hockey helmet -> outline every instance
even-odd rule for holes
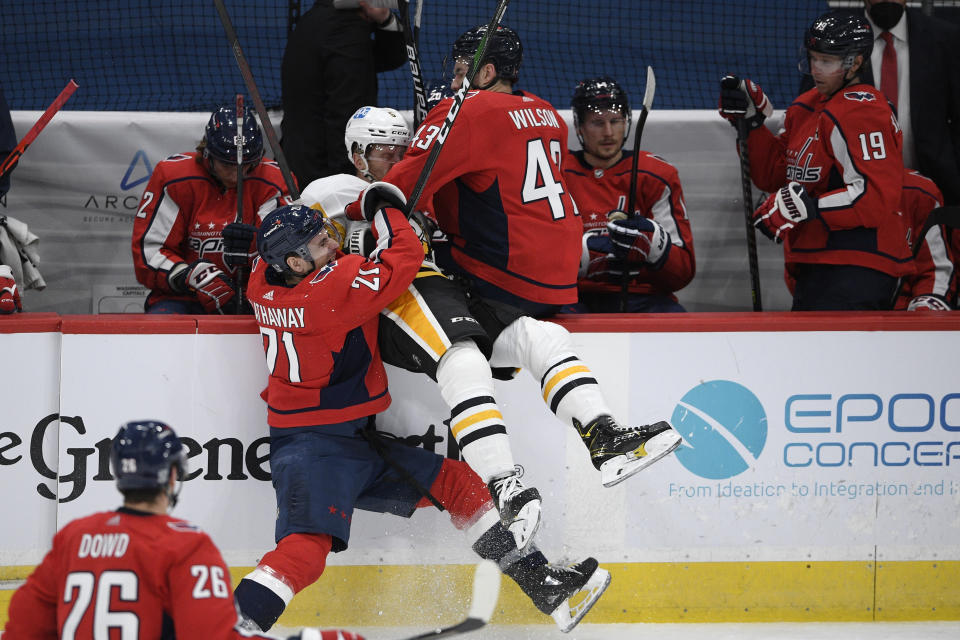
[[[358,109],[349,119],[345,129],[344,140],[348,159],[353,162],[354,143],[357,145],[357,151],[366,159],[369,145],[386,145],[408,147],[410,140],[410,132],[406,122],[402,115],[396,109],[365,106]]]
[[[497,75],[495,79],[501,79],[516,83],[518,79],[520,66],[522,62],[523,47],[518,34],[510,28],[500,24],[488,42],[484,57],[480,62],[480,66],[491,62],[496,69]],[[488,25],[480,25],[465,32],[456,39],[451,50],[451,56],[453,64],[458,60],[466,60],[470,65],[481,41],[487,32]]]
[[[231,106],[222,106],[212,113],[205,129],[205,138],[204,157],[208,158],[212,157],[224,163],[236,165],[237,155],[237,129],[236,108]],[[253,113],[254,112],[245,106],[241,126],[243,156],[243,164],[252,164],[260,161],[264,152],[262,135]]]
[[[260,257],[277,271],[283,273],[292,273],[285,260],[291,253],[312,262],[313,258],[307,246],[310,241],[320,233],[334,233],[333,237],[339,235],[326,218],[323,211],[300,204],[280,207],[271,212],[264,218],[258,231],[257,246]]]
[[[802,72],[809,73],[809,51],[842,57],[842,68],[846,71],[852,67],[858,54],[864,57],[861,69],[869,65],[870,57],[874,44],[874,39],[871,26],[863,14],[841,10],[832,10],[816,18],[806,31],[804,38],[804,50],[801,60],[800,68]]]
[[[117,481],[117,487],[121,490],[146,490],[166,488],[170,478],[170,467],[177,467],[180,482],[184,479],[186,468],[186,460],[185,449],[180,440],[170,426],[158,420],[130,421],[122,425],[113,440],[110,457],[112,469]]]
[[[583,139],[579,129],[588,109],[599,113],[607,110],[620,112],[626,120],[623,142],[625,144],[630,131],[631,121],[631,113],[627,94],[615,80],[608,76],[582,80],[576,85],[571,103],[574,125],[579,141],[583,146]]]

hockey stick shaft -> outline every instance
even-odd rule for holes
[[[238,66],[259,117],[261,125],[270,145],[275,160],[279,167],[291,198],[295,199],[299,198],[300,193],[281,147],[275,130],[270,120],[254,79],[249,64],[244,55],[237,36],[225,6],[222,0],[214,0],[219,15]]]
[[[416,10],[414,20],[410,16],[410,0],[401,0],[402,6],[401,14],[402,18],[401,22],[406,44],[406,51],[413,84],[414,100],[413,114],[414,118],[414,132],[418,129],[427,114],[427,106],[425,89],[418,47],[418,37],[421,0],[416,0]]]
[[[500,572],[496,564],[489,560],[484,560],[477,565],[475,571],[472,591],[471,606],[466,618],[462,621],[452,626],[437,629],[405,639],[403,640],[436,640],[469,632],[485,626],[493,614],[499,595],[501,580]]]
[[[467,92],[471,86],[486,52],[489,40],[500,24],[507,7],[509,0],[499,0],[497,8],[477,48],[469,71],[460,88],[454,96],[453,101],[446,117],[436,137],[428,157],[408,199],[405,214],[409,217],[415,209],[444,145],[446,139],[459,113]]]
[[[753,311],[762,311],[762,304],[755,229],[752,219],[752,199],[751,172],[747,138],[749,133],[746,121],[742,118],[737,121],[737,143],[740,167],[743,203],[746,229],[746,237],[751,288]]]
[[[0,167],[0,178],[6,175],[20,159],[28,147],[33,143],[40,133],[76,90],[78,86],[75,80],[71,79],[53,102],[47,108],[36,122],[5,159]]]
[[[635,216],[636,194],[637,187],[640,144],[642,133],[655,93],[655,77],[652,67],[647,66],[647,79],[641,112],[635,129],[628,196],[627,217]],[[620,304],[620,312],[626,312],[629,293],[630,270],[628,265],[624,265],[624,270],[621,281]]]
[[[236,123],[236,134],[235,138],[237,171],[236,202],[236,223],[243,223],[243,196],[244,176],[243,153],[244,149],[243,124],[245,114],[243,94],[237,94],[235,107]],[[245,285],[246,273],[245,266],[238,266],[236,275],[237,287],[234,312],[240,315],[242,308],[242,303]]]

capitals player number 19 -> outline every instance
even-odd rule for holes
[[[858,136],[861,144],[862,160],[869,160],[873,159],[880,160],[886,158],[886,154],[882,132],[875,131],[868,134],[862,133]],[[869,140],[869,149],[868,146],[868,138]]]
[[[555,180],[551,160],[559,174],[562,151],[560,141],[556,139],[549,140],[550,154],[549,158],[544,144],[544,140],[538,138],[527,141],[527,151],[526,166],[522,189],[522,200],[524,204],[530,204],[537,201],[548,200],[553,220],[558,220],[565,217],[565,211],[562,198],[564,191],[562,184]]]

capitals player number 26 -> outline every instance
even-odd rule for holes
[[[562,198],[564,192],[563,185],[554,179],[553,166],[560,172],[561,146],[559,139],[551,139],[549,143],[549,158],[543,140],[538,138],[527,141],[527,152],[526,165],[522,189],[522,200],[525,205],[545,199],[549,204],[553,220],[558,220],[566,216]]]

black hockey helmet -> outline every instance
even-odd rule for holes
[[[506,26],[500,25],[489,40],[484,57],[480,62],[481,66],[488,63],[494,64],[497,72],[497,78],[517,83],[523,52],[522,44],[518,35],[514,30]],[[480,25],[465,32],[456,39],[451,50],[451,57],[454,62],[458,59],[464,59],[471,62],[483,37],[487,33],[488,25]]]
[[[849,69],[853,64],[857,55],[863,55],[863,67],[869,65],[870,57],[874,44],[874,39],[871,26],[862,13],[840,10],[832,10],[816,18],[807,30],[804,37],[804,48],[807,52],[811,51],[843,57],[843,69]]]
[[[113,473],[119,490],[163,490],[167,493],[171,506],[175,505],[179,491],[171,491],[168,485],[171,468],[177,468],[177,476],[181,487],[186,473],[186,455],[184,447],[172,428],[163,422],[156,420],[140,420],[127,422],[120,427],[112,443],[110,460]]]
[[[236,164],[237,154],[237,123],[236,108],[232,106],[222,106],[212,113],[205,129],[205,139],[204,157],[208,158],[212,157],[227,164]],[[250,164],[260,162],[264,152],[262,134],[251,109],[244,107],[241,126],[243,164]]]
[[[583,140],[579,129],[588,109],[593,111],[600,112],[610,110],[619,112],[625,117],[626,123],[623,142],[625,145],[630,130],[631,122],[631,112],[627,94],[619,84],[612,78],[608,76],[604,76],[582,80],[578,83],[574,91],[571,103],[574,126],[581,144]]]
[[[261,223],[257,238],[257,247],[260,257],[278,271],[284,273],[292,273],[286,262],[287,255],[294,254],[308,261],[314,261],[306,244],[319,234],[327,232],[330,225],[322,210],[309,207],[305,205],[298,204],[281,206],[268,214]]]

